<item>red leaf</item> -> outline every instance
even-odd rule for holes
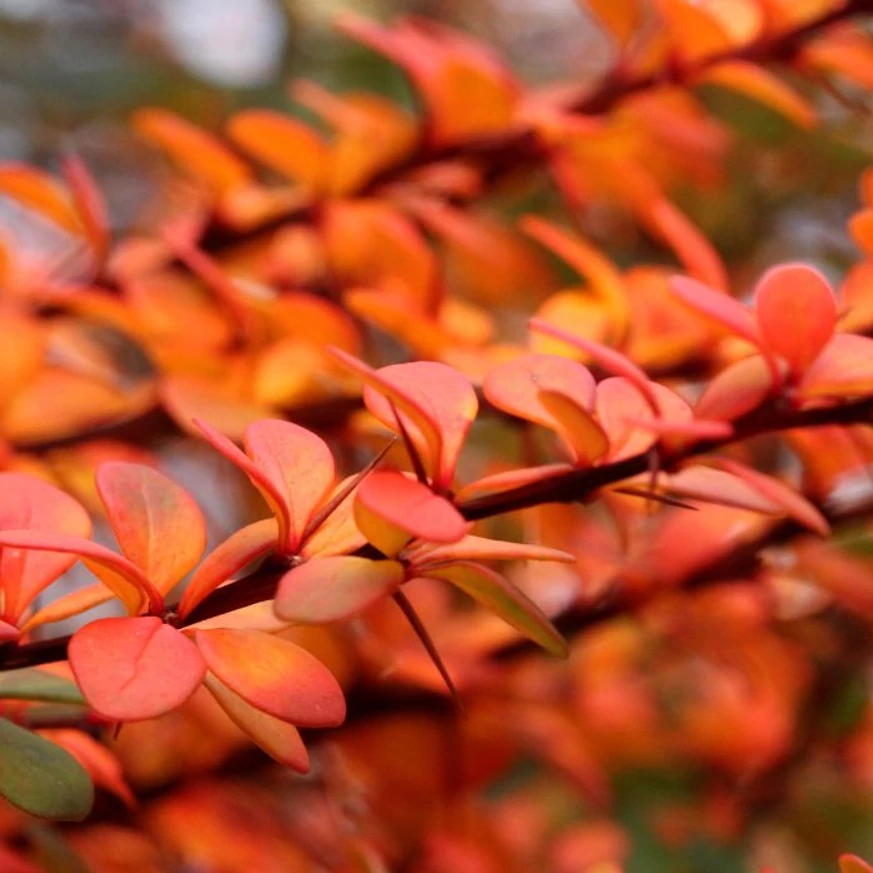
[[[520,487],[549,478],[561,476],[571,471],[573,467],[565,462],[505,471],[487,476],[466,485],[458,493],[457,498],[463,502],[487,495],[496,493]]]
[[[87,537],[91,531],[91,521],[86,511],[69,495],[38,478],[18,473],[0,473],[0,531],[11,529],[28,529],[35,534],[39,531],[54,532],[76,537]],[[6,548],[0,557],[0,586],[4,600],[1,614],[12,623],[16,623],[35,597],[68,569],[75,562],[75,558],[61,553],[23,551]]]
[[[714,290],[701,282],[684,276],[675,276],[670,281],[670,286],[674,293],[687,305],[731,332],[760,348],[763,343],[752,311],[746,306],[726,293]]]
[[[414,400],[426,413],[441,436],[441,451],[434,469],[434,486],[439,489],[450,487],[454,478],[455,470],[463,444],[478,410],[478,400],[474,389],[468,378],[452,368],[437,362],[420,361],[384,367],[377,371],[380,378],[405,397]],[[386,400],[371,384],[364,390],[364,400],[372,414],[390,428],[395,429],[394,417]]]
[[[862,859],[855,855],[847,854],[842,854],[839,858],[840,873],[873,873],[873,867]]]
[[[609,377],[597,385],[596,410],[597,418],[609,438],[610,460],[616,460],[646,451],[657,441],[657,436],[649,429],[642,429],[634,422],[653,418],[651,409],[633,383],[621,377]]]
[[[750,468],[730,458],[719,458],[712,463],[717,463],[718,467],[745,481],[769,500],[781,507],[787,515],[803,526],[822,536],[827,536],[830,532],[830,525],[818,509],[800,494],[780,481]]]
[[[396,407],[398,413],[402,416],[406,429],[425,461],[432,476],[436,479],[440,460],[443,456],[443,438],[438,422],[434,419],[433,411],[421,403],[418,397],[396,387],[393,381],[386,380],[379,371],[374,370],[365,363],[338,349],[329,348],[330,354],[362,379],[367,387],[373,387],[375,393],[365,397],[365,402],[373,403],[373,414],[380,418],[391,430],[397,430],[397,424],[388,403],[380,404],[378,394],[382,395]],[[380,410],[384,418],[377,414]]]
[[[98,187],[84,162],[76,154],[69,154],[62,159],[61,166],[64,177],[70,189],[80,219],[98,260],[102,259],[106,253],[110,240],[108,220],[105,203]]]
[[[195,640],[210,670],[227,686],[254,707],[284,721],[306,727],[329,727],[339,725],[345,718],[345,702],[342,691],[332,673],[317,659],[306,650],[287,640],[258,631],[219,629],[195,631]]]
[[[188,638],[156,617],[102,619],[89,623],[73,635],[68,650],[70,665],[80,689],[93,710],[105,718],[122,721],[136,721],[155,717],[181,706],[199,686],[205,674],[206,667],[197,649]]]
[[[374,371],[361,362],[334,349],[333,355],[365,381],[364,400],[371,413],[391,430],[398,431],[392,404],[396,407],[403,423],[426,462],[436,489],[450,488],[462,446],[478,410],[478,400],[470,381],[458,371],[441,363],[422,361],[393,365]]]
[[[824,276],[816,270],[803,264],[789,264],[776,267],[766,272],[758,283],[755,293],[755,304],[761,335],[768,347],[786,360],[792,372],[797,375],[803,373],[822,351],[834,333],[838,315],[834,293]]]
[[[448,500],[433,493],[427,486],[396,471],[380,471],[372,473],[359,487],[355,501],[355,518],[360,530],[374,546],[388,556],[396,554],[410,539],[417,538],[433,542],[456,542],[466,534],[470,526]]]
[[[361,612],[400,586],[405,576],[403,565],[395,561],[377,561],[355,556],[336,556],[313,559],[289,571],[283,576],[275,596],[274,607],[279,618],[290,622],[316,624],[347,619]]]
[[[749,510],[770,515],[780,515],[783,507],[745,480],[730,473],[704,466],[693,466],[685,468],[669,477],[666,492],[682,498]]]

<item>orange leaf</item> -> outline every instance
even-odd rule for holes
[[[730,365],[717,374],[706,386],[695,407],[695,415],[700,418],[732,421],[756,409],[764,403],[773,390],[774,386],[770,367],[761,355],[755,355]]]
[[[321,226],[328,263],[337,280],[347,286],[362,286],[395,293],[420,312],[432,315],[437,309],[441,295],[437,278],[435,257],[420,231],[410,219],[382,201],[366,199],[351,201],[337,201],[326,204]]]
[[[542,391],[558,392],[572,398],[577,405],[586,410],[593,409],[596,382],[588,369],[575,361],[555,355],[533,354],[518,357],[490,370],[483,383],[483,393],[490,403],[503,411],[554,430],[562,431],[561,424],[543,402]]]
[[[616,330],[610,309],[601,301],[587,291],[571,289],[557,292],[549,296],[537,310],[535,314],[539,320],[562,327],[573,335],[586,337],[600,341],[612,341],[621,339],[622,335]],[[561,355],[577,360],[587,360],[589,355],[563,341],[542,334],[534,333],[529,339],[529,347],[532,352]]]
[[[819,355],[833,335],[837,320],[837,308],[833,290],[823,275],[816,270],[803,264],[788,264],[772,268],[763,275],[755,290],[755,308],[762,338],[768,347],[785,359],[794,375],[801,375]]]
[[[721,258],[710,242],[682,211],[677,208],[662,192],[659,183],[640,163],[626,160],[616,163],[614,170],[617,175],[614,181],[642,224],[655,236],[661,238],[674,252],[689,273],[701,281],[715,287],[722,288],[726,286],[726,270]]]
[[[180,373],[165,378],[161,387],[161,398],[164,408],[173,418],[178,426],[185,431],[196,431],[195,421],[208,426],[212,432],[240,441],[246,427],[258,420],[269,416],[271,412],[269,407],[241,395],[223,381],[214,378]]]
[[[144,108],[136,111],[130,122],[136,131],[166,152],[187,171],[209,184],[218,193],[224,193],[249,181],[251,177],[251,169],[214,136],[170,111],[158,108]]]
[[[820,70],[828,75],[835,73],[859,85],[866,90],[873,86],[873,51],[871,47],[869,35],[865,29],[844,23],[843,26],[830,28],[823,32],[802,49],[802,58],[804,64]]]
[[[839,859],[840,873],[873,873],[873,867],[862,859],[857,856],[849,854],[842,854]]]
[[[178,609],[180,617],[184,619],[206,596],[230,579],[254,560],[266,554],[277,545],[278,537],[278,528],[276,520],[271,518],[256,522],[239,529],[212,551],[194,573],[181,598]]]
[[[244,444],[251,459],[273,485],[281,500],[281,504],[288,521],[289,532],[284,545],[293,552],[298,549],[309,518],[328,495],[334,484],[335,470],[333,457],[328,446],[319,436],[304,428],[289,422],[278,420],[265,420],[249,425],[244,434]]]
[[[95,784],[116,795],[130,809],[136,808],[137,802],[130,788],[125,781],[121,764],[111,751],[92,737],[79,730],[65,729],[44,729],[37,732],[42,736],[66,749],[85,769]]]
[[[29,632],[42,625],[70,618],[113,599],[115,595],[102,583],[96,583],[55,599],[29,617],[22,626],[22,631]]]
[[[150,581],[164,595],[194,567],[204,551],[206,543],[206,525],[198,505],[186,491],[163,474],[148,466],[123,462],[106,462],[98,468],[96,476],[97,489],[105,507],[109,521],[123,554],[141,569]]]
[[[309,558],[320,557],[350,553],[366,544],[366,540],[357,528],[354,519],[354,502],[352,498],[353,493],[364,479],[381,460],[384,455],[376,455],[366,467],[338,483],[328,498],[310,520],[301,554]]]
[[[23,205],[40,213],[68,232],[78,234],[83,230],[79,216],[73,204],[61,185],[48,174],[24,164],[5,163],[0,165],[0,193],[17,201]]]
[[[407,557],[416,568],[420,568],[426,564],[449,561],[479,561],[486,560],[503,561],[524,560],[553,561],[567,563],[575,563],[575,556],[560,550],[532,544],[501,541],[472,535],[468,535],[456,543],[447,545],[435,545],[423,544]]]
[[[441,324],[432,317],[422,313],[407,299],[383,290],[356,289],[347,292],[342,299],[350,311],[374,324],[407,346],[416,357],[427,358],[440,358],[454,343],[454,339]]]
[[[692,64],[725,51],[731,47],[731,41],[722,26],[720,21],[704,7],[698,5],[692,0],[657,0],[657,6],[666,20],[672,42],[684,62]]]
[[[278,173],[298,182],[310,190],[320,188],[324,180],[328,151],[325,144],[318,135],[301,121],[275,111],[263,109],[248,109],[234,115],[227,124],[229,138],[257,161]]]
[[[520,224],[524,231],[559,256],[590,282],[592,290],[607,308],[616,339],[623,336],[627,326],[628,316],[628,302],[621,274],[616,266],[599,251],[577,236],[572,236],[555,225],[536,216],[527,215]]]
[[[163,598],[139,568],[127,559],[103,546],[81,537],[52,531],[32,530],[2,530],[0,534],[0,547],[5,547],[78,556],[121,600],[132,615],[139,612],[145,599],[153,611],[158,612],[163,608]]]
[[[193,422],[210,444],[240,468],[260,491],[279,521],[279,552],[292,555],[300,549],[302,535],[310,516],[326,498],[335,478],[334,461],[329,449],[321,438],[302,427],[282,420],[267,419],[250,424],[244,431],[244,442],[248,454],[244,453],[228,439],[200,420]]]
[[[542,610],[521,591],[497,573],[477,563],[462,561],[441,567],[427,568],[421,572],[425,576],[450,582],[520,632],[551,653],[563,657],[567,656],[567,644]]]
[[[234,692],[254,707],[279,719],[306,727],[331,727],[339,724],[345,719],[345,702],[342,691],[332,673],[308,651],[289,641],[263,632],[225,629],[195,631],[194,637],[210,671]]]
[[[515,229],[500,223],[494,218],[446,205],[433,198],[421,198],[408,202],[417,218],[444,243],[444,270],[451,277],[452,287],[455,293],[478,302],[493,306],[501,304],[508,298],[517,298],[529,293],[530,289],[551,285],[551,273],[542,257]]]
[[[203,679],[206,667],[197,649],[190,640],[178,631],[154,616],[135,618],[109,618],[90,622],[72,636],[68,651],[70,664],[79,687],[91,707],[105,718],[122,721],[136,721],[155,717],[179,707],[192,695]]]
[[[283,576],[276,593],[274,606],[277,616],[285,621],[307,624],[325,623],[349,618],[361,612],[396,589],[404,580],[404,567],[397,561],[376,561],[356,556],[335,556],[312,559],[289,571]]]
[[[406,20],[389,29],[352,14],[345,14],[338,20],[338,27],[344,33],[384,55],[400,66],[411,76],[427,105],[430,122],[430,135],[433,142],[443,144],[472,136],[483,135],[504,129],[510,124],[518,97],[518,87],[497,58],[486,48],[457,32],[430,22]]]
[[[259,747],[274,759],[300,773],[307,773],[309,769],[309,757],[298,730],[291,724],[266,713],[252,706],[241,697],[232,691],[213,674],[207,673],[204,684],[230,719]]]
[[[831,396],[840,397],[860,395],[873,391],[873,339],[849,334],[837,334],[830,341],[804,374],[800,384],[800,394],[805,397],[824,397]]]
[[[852,237],[868,258],[873,256],[873,208],[868,207],[863,209],[851,217],[848,224],[848,228]]]
[[[539,395],[540,402],[554,417],[561,427],[561,433],[571,449],[577,466],[590,466],[602,458],[609,449],[609,441],[606,433],[590,412],[575,402],[573,398],[561,392],[549,390],[540,390]]]
[[[587,6],[603,26],[616,40],[623,48],[632,38],[641,24],[643,17],[643,7],[640,0],[580,0],[580,5]]]
[[[757,64],[740,60],[735,60],[709,66],[697,80],[737,91],[767,106],[791,120],[800,128],[807,130],[815,127],[817,123],[816,109],[804,98],[782,81]]]
[[[370,474],[360,486],[356,495],[354,511],[358,527],[371,543],[387,556],[394,556],[410,539],[419,538],[427,541],[448,543],[459,541],[467,532],[470,526],[448,500],[435,494],[425,485],[396,471],[379,471]]]

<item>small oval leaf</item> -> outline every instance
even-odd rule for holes
[[[231,629],[196,630],[195,640],[210,671],[231,689],[254,707],[284,721],[307,727],[334,727],[345,719],[345,701],[342,690],[331,672],[316,658],[305,649],[287,640],[263,632]]]
[[[81,821],[89,814],[94,800],[93,785],[85,770],[70,754],[53,743],[0,717],[0,794],[13,804],[26,812],[44,818],[69,821]]]
[[[196,647],[188,638],[155,616],[135,618],[110,618],[97,620],[85,626],[74,634],[68,648],[69,661],[77,682],[90,706],[99,714],[111,720],[134,721],[155,717],[181,706],[202,682],[206,667]]]
[[[404,567],[397,561],[376,561],[354,556],[336,556],[310,560],[286,573],[280,581],[274,604],[275,611],[279,618],[291,622],[315,624],[347,619],[359,613],[396,589],[404,581]]]

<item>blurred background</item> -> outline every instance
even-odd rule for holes
[[[348,10],[386,22],[400,14],[422,15],[465,30],[496,48],[522,80],[532,84],[594,80],[610,65],[609,45],[581,3],[570,0],[480,0],[474,4],[457,0],[129,0],[0,0],[0,157],[53,167],[63,149],[76,149],[92,167],[110,202],[112,225],[121,230],[138,216],[162,165],[160,159],[127,132],[124,119],[139,105],[166,105],[213,129],[230,113],[251,104],[301,112],[287,96],[287,82],[306,77],[337,91],[360,89],[381,93],[407,105],[413,98],[400,72],[384,59],[332,31],[331,21]],[[679,192],[679,200],[739,270],[746,261],[754,272],[800,248],[824,269],[840,269],[854,252],[845,242],[844,221],[856,203],[855,180],[868,159],[871,125],[864,93],[849,86],[824,90],[820,81],[812,88],[824,122],[817,131],[798,131],[770,110],[722,91],[701,96],[738,134],[730,181],[715,198]],[[638,251],[612,253],[630,264]]]

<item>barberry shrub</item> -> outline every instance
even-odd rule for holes
[[[612,60],[598,80],[529,87],[487,45],[444,25],[411,17],[387,25],[343,15],[338,31],[405,74],[415,107],[369,92],[334,93],[308,80],[291,84],[290,99],[308,113],[246,107],[208,128],[159,105],[137,108],[128,127],[168,167],[147,220],[120,228],[87,161],[68,150],[52,168],[0,163],[0,196],[10,219],[0,232],[0,859],[1,870],[475,871],[812,870],[868,871],[873,829],[873,567],[870,548],[873,484],[873,170],[866,171],[848,228],[829,228],[854,261],[794,251],[786,260],[725,253],[712,229],[740,174],[780,165],[863,112],[873,81],[869,0],[583,0]],[[726,93],[792,134],[760,155],[718,106]],[[23,221],[50,228],[51,238],[22,234]]]

